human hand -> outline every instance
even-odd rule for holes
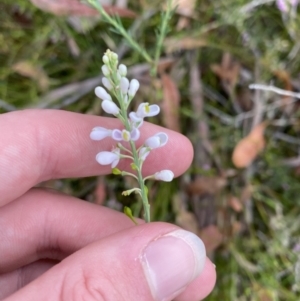
[[[89,138],[90,130],[96,126],[116,128],[116,119],[84,115],[62,111],[46,110],[27,110],[0,115],[0,255],[0,300],[13,301],[38,301],[42,300],[61,301],[67,300],[108,301],[128,300],[133,301],[174,300],[183,301],[198,301],[208,295],[214,286],[216,276],[213,264],[206,258],[203,271],[200,275],[195,267],[202,262],[203,252],[193,252],[199,244],[197,238],[173,225],[165,223],[154,223],[134,225],[130,219],[123,214],[98,205],[91,204],[50,190],[31,188],[40,182],[51,179],[74,177],[83,177],[110,173],[110,167],[98,165],[94,158],[98,151],[110,149],[114,142],[109,139],[96,143]],[[164,129],[170,138],[166,146],[152,153],[144,164],[145,173],[150,174],[162,169],[171,169],[177,177],[186,170],[192,159],[192,148],[188,140],[180,134]],[[159,131],[159,127],[152,124],[144,123],[141,141]],[[125,162],[120,161],[120,168],[129,169]]]

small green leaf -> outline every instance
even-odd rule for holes
[[[135,221],[135,220],[132,213],[131,209],[129,207],[125,206],[124,208],[124,212],[126,216],[127,216],[132,220],[135,225],[139,224]]]
[[[135,163],[131,163],[131,166],[132,170],[137,170],[138,168]]]
[[[117,168],[113,168],[112,171],[113,174],[116,175],[120,175],[122,173],[121,170],[120,170]]]

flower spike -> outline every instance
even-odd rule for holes
[[[127,67],[122,64],[118,65],[118,55],[108,49],[103,57],[103,62],[102,71],[104,75],[102,79],[102,83],[105,88],[99,86],[95,88],[95,93],[102,101],[101,106],[106,113],[114,115],[122,122],[124,128],[110,130],[99,126],[92,129],[90,136],[91,140],[100,141],[110,136],[115,141],[117,146],[111,151],[101,151],[96,156],[96,161],[102,165],[111,165],[113,175],[130,176],[139,182],[139,187],[127,190],[123,194],[128,195],[134,191],[140,195],[143,203],[146,222],[150,222],[150,206],[148,200],[148,190],[144,183],[149,178],[168,182],[172,180],[174,176],[173,172],[169,170],[162,170],[148,177],[143,177],[142,170],[143,164],[152,150],[164,146],[168,140],[168,134],[160,132],[145,140],[141,147],[137,148],[134,142],[141,138],[140,130],[143,124],[144,118],[155,116],[160,112],[159,106],[155,104],[150,105],[146,102],[140,104],[136,112],[131,112],[128,114],[127,110],[130,103],[140,87],[139,81],[133,78],[130,82],[127,76]],[[116,168],[120,160],[125,158],[131,160],[130,165],[133,172],[131,173]],[[111,95],[115,97],[118,102],[114,102]]]

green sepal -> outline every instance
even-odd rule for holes
[[[121,170],[120,170],[117,168],[113,168],[112,170],[112,174],[116,175],[120,175],[122,173]]]
[[[135,225],[139,224],[135,221],[135,220],[132,213],[131,209],[129,207],[125,206],[124,209],[124,214],[132,220]]]
[[[138,168],[136,164],[135,163],[131,163],[131,166],[132,170],[137,170]]]

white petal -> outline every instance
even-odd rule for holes
[[[120,130],[116,129],[112,131],[112,138],[117,141],[122,141],[122,132]]]
[[[149,107],[149,103],[141,103],[138,108],[136,113],[137,115],[138,116],[142,118],[147,117],[155,116],[155,115],[159,114],[160,110],[160,109],[158,105],[150,105]]]
[[[120,110],[117,105],[113,102],[109,100],[104,100],[101,104],[101,105],[103,109],[106,113],[116,115],[118,114]]]
[[[140,122],[144,119],[142,118],[141,118],[138,116],[137,115],[135,112],[131,112],[130,111],[129,116],[132,122]]]
[[[90,138],[93,140],[97,140],[98,141],[103,139],[111,135],[111,130],[105,129],[107,128],[100,127],[96,127],[94,128],[93,128],[90,134]]]
[[[130,134],[131,135],[131,139],[132,141],[136,141],[138,140],[140,136],[140,132],[137,128],[133,128],[133,129]]]
[[[114,161],[119,159],[119,157],[116,153],[112,152],[104,151],[103,152],[99,152],[96,157],[96,160],[99,164],[104,165],[108,165],[113,163]]]
[[[111,96],[109,95],[103,87],[97,87],[96,86],[95,91],[96,96],[103,100],[107,99],[108,100],[112,100]]]
[[[153,136],[149,138],[145,141],[144,145],[151,148],[152,149],[154,149],[160,147],[161,145],[159,137]]]
[[[120,64],[118,68],[118,70],[121,76],[124,77],[127,75],[127,68],[124,64]]]
[[[158,115],[160,111],[160,107],[157,105],[150,105],[149,108],[149,114],[148,112],[146,116],[148,116],[149,117]]]
[[[107,55],[104,55],[102,58],[104,64],[108,64],[109,63],[109,59]]]
[[[122,94],[127,94],[129,86],[129,81],[126,77],[122,77],[120,81],[120,87]]]
[[[105,65],[104,64],[101,68],[102,70],[102,74],[103,72],[104,76],[108,76],[110,73],[109,68]]]
[[[136,93],[139,88],[140,85],[138,81],[139,80],[133,79],[130,82],[130,84],[128,94],[129,96],[134,97]]]
[[[145,109],[147,105],[148,107],[148,103],[141,103],[138,107],[137,112],[136,110],[136,115],[141,118],[143,118],[147,115],[145,115],[146,109]]]
[[[112,163],[111,167],[113,168],[116,167],[119,162],[120,158],[120,150],[119,148],[115,148],[113,151],[113,153],[114,153],[118,156],[117,159],[115,159]]]
[[[141,127],[143,123],[143,119],[138,119],[138,121],[134,121],[131,119],[130,119],[132,127],[137,129]]]
[[[119,158],[117,159],[112,162],[112,163],[111,167],[114,168],[116,167],[119,162],[120,159]]]
[[[166,133],[162,132],[158,133],[154,136],[156,136],[159,137],[160,141],[160,146],[163,146],[167,143],[168,139],[168,135]]]
[[[108,88],[106,89],[110,90],[114,87],[113,86],[108,78],[104,77],[102,78],[102,82],[105,88]]]
[[[172,181],[174,177],[174,173],[170,170],[162,170],[162,171],[155,173],[154,177],[156,178],[154,179],[161,180],[167,182],[168,182]]]
[[[148,155],[149,155],[150,151],[148,147],[142,147],[139,152],[139,158],[143,161],[145,160]]]
[[[151,137],[146,140],[144,144],[149,147],[153,149],[156,148],[163,146],[167,143],[168,139],[168,137],[166,133],[160,132]]]
[[[113,60],[118,60],[118,56],[117,53],[111,52],[111,56]]]

